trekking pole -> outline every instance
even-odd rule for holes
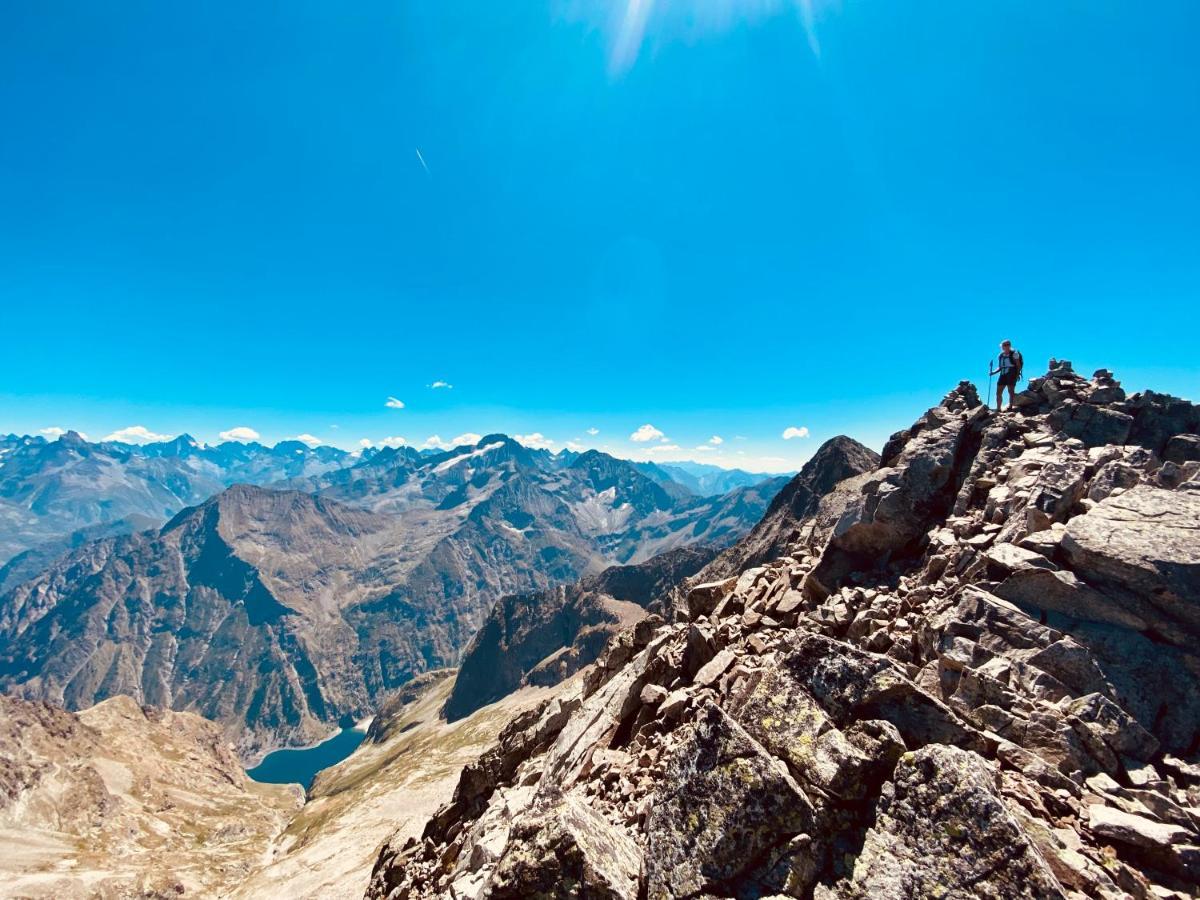
[[[993,360],[989,358],[988,368],[989,376],[986,400],[987,405],[990,407],[991,399],[991,382],[993,371]]]

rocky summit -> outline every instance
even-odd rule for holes
[[[803,527],[772,530],[789,541],[756,540],[743,566],[728,559],[669,608],[670,620],[624,630],[573,686],[509,723],[492,749],[463,771],[452,801],[429,820],[420,838],[391,840],[380,851],[366,896],[373,899],[480,898],[1025,897],[1164,898],[1196,896],[1200,885],[1200,466],[1200,406],[1151,392],[1128,396],[1107,370],[1086,379],[1056,360],[1017,397],[1014,411],[991,413],[965,381],[886,445],[879,464],[849,476],[800,509]]]

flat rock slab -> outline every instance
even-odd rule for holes
[[[1134,603],[1137,615],[1157,634],[1179,646],[1194,646],[1200,638],[1200,495],[1193,492],[1170,491],[1148,485],[1138,485],[1119,495],[1107,498],[1085,514],[1069,521],[1061,546],[1073,570],[1087,582],[1108,593]]]

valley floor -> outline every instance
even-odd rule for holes
[[[453,686],[453,678],[445,678],[399,712],[397,719],[389,724],[390,736],[381,743],[364,742],[347,760],[319,774],[308,801],[273,842],[264,864],[230,895],[241,900],[264,900],[272,897],[337,899],[363,897],[381,844],[394,834],[401,843],[410,836],[418,836],[427,819],[450,799],[462,768],[489,747],[510,718],[571,686],[570,682],[551,688],[525,688],[452,724],[440,718],[440,711]]]

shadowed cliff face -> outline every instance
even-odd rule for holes
[[[713,548],[683,548],[667,552],[638,565],[614,566],[575,585],[503,597],[494,606],[464,655],[445,712],[451,722],[503,697],[525,684],[544,686],[556,684],[598,659],[614,634],[649,615],[646,609],[714,557]]]
[[[825,442],[802,468],[777,494],[763,517],[745,537],[719,555],[698,577],[698,581],[719,579],[782,555],[790,545],[801,538],[801,532],[817,511],[820,500],[843,480],[874,470],[881,460],[878,454],[849,437],[839,436]]]
[[[419,840],[388,842],[377,860],[367,897],[564,897],[579,893],[614,898],[787,897],[1185,897],[1200,884],[1200,701],[1194,687],[1200,675],[1200,406],[1153,393],[1128,397],[1106,370],[1086,380],[1062,363],[1017,395],[1015,412],[990,413],[967,382],[887,443],[883,464],[834,485],[802,519],[782,552],[729,575],[689,586],[672,623],[646,620],[620,633],[583,677],[581,689],[509,724],[491,751],[463,773],[452,801],[431,818]],[[776,521],[789,496],[766,516]]]
[[[598,454],[568,462],[529,450],[500,435],[442,454],[389,453],[318,480],[319,494],[238,485],[176,516],[159,531],[87,542],[57,561],[47,571],[0,597],[0,686],[78,709],[119,693],[168,708],[195,710],[221,724],[247,758],[276,746],[317,741],[342,717],[369,715],[377,698],[427,669],[454,664],[498,596],[515,591],[545,591],[614,562],[641,558],[653,548],[737,537],[769,503],[769,486],[742,488],[727,496],[673,498],[626,463]]]

